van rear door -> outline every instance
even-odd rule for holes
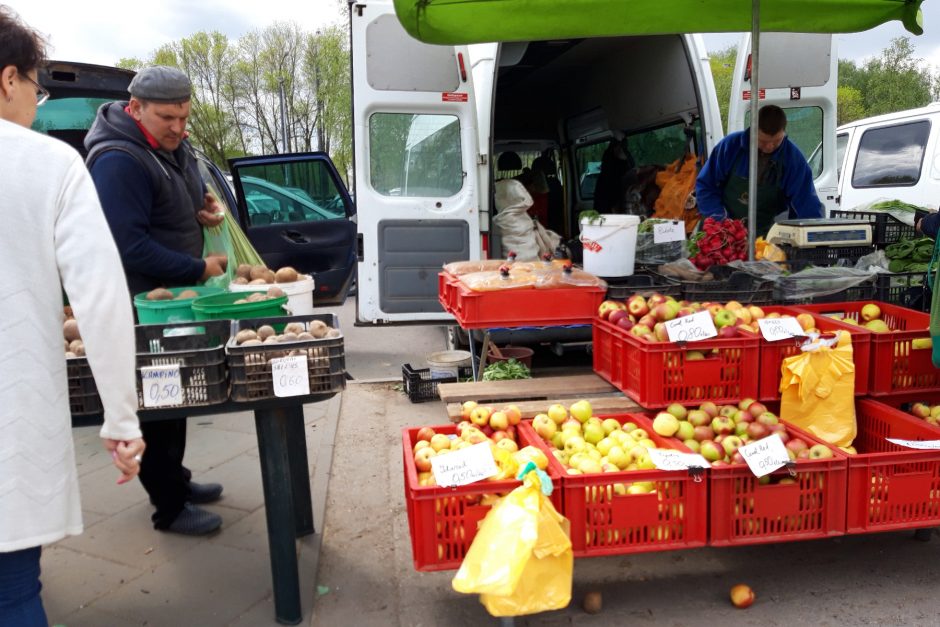
[[[800,149],[811,164],[817,192],[827,211],[838,208],[838,162],[836,144],[838,61],[835,39],[829,34],[783,33],[761,33],[759,55],[760,104],[775,104],[786,110],[788,136]],[[728,132],[745,129],[750,123],[750,99],[753,92],[750,79],[751,37],[749,33],[743,35],[739,45],[732,86],[728,120]]]
[[[357,283],[358,321],[376,323],[452,321],[438,303],[437,274],[445,262],[478,258],[481,252],[479,194],[477,179],[478,145],[472,75],[467,48],[422,44],[408,35],[397,20],[391,0],[351,4],[351,22],[355,176],[355,190],[359,229],[359,258]]]

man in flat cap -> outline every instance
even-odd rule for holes
[[[200,177],[194,152],[186,138],[186,124],[190,112],[191,84],[187,76],[176,68],[157,66],[142,69],[129,84],[130,102],[103,103],[84,142],[89,152],[86,163],[94,180],[104,212],[122,259],[125,274],[132,296],[159,287],[192,286],[224,272],[227,258],[216,255],[203,256],[202,225],[211,226],[222,222],[222,211]],[[140,479],[156,509],[152,517],[156,529],[190,535],[204,535],[221,527],[221,517],[197,506],[221,498],[222,485],[192,483],[190,471],[183,466],[186,432],[186,419],[141,423],[148,447],[141,464]]]

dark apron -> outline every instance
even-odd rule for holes
[[[770,160],[762,177],[758,182],[756,210],[757,229],[756,236],[765,236],[772,225],[777,215],[788,211],[787,202],[780,185],[782,177],[782,167],[775,161]],[[735,174],[742,157],[740,152],[732,165],[730,174],[724,185],[723,203],[730,217],[737,219],[748,219],[748,177]]]

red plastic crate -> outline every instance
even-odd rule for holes
[[[590,324],[606,294],[606,287],[580,287],[549,289],[526,288],[490,291],[472,291],[460,281],[452,282],[452,289],[448,294],[447,311],[454,315],[459,325],[465,329],[490,328],[508,328],[532,326],[553,326]]]
[[[929,314],[882,302],[875,302],[882,310],[882,319],[893,332],[887,333],[871,333],[869,396],[895,395],[913,391],[940,391],[940,371],[932,365],[931,349],[913,349],[912,340],[929,337]],[[857,321],[862,307],[867,303],[861,302],[831,303],[830,304],[804,305],[798,308],[814,313],[829,314],[838,313]]]
[[[439,301],[446,312],[451,312],[454,306],[453,303],[456,284],[459,280],[459,278],[447,272],[438,272]]]
[[[519,428],[530,438],[534,438],[549,457],[550,468],[561,477],[561,487],[564,494],[562,512],[571,522],[571,538],[574,555],[580,557],[623,554],[689,548],[704,546],[707,540],[707,481],[705,477],[694,478],[685,473],[661,471],[657,469],[574,475],[569,475],[564,467],[552,454],[552,446],[539,438],[528,421],[522,421]],[[614,418],[623,423],[632,421],[645,430],[660,447],[689,452],[686,448],[672,438],[662,438],[652,430],[652,423],[640,414],[621,414],[601,418]],[[614,485],[648,481],[654,483],[656,491],[643,494],[618,494]]]
[[[756,398],[758,394],[760,345],[760,338],[753,336],[707,340],[689,343],[681,348],[675,343],[646,341],[613,324],[595,317],[593,324],[593,367],[597,373],[645,408],[665,407],[672,403],[691,404],[708,400],[718,403],[736,403],[743,398]],[[686,353],[693,350],[705,353],[705,360],[686,360]]]
[[[506,495],[522,483],[517,480],[483,481],[459,487],[420,486],[412,452],[420,427],[403,429],[402,433],[405,498],[411,538],[414,566],[419,571],[455,570],[459,567],[475,536],[479,524],[491,508],[492,503],[484,504],[480,501],[487,495]],[[556,488],[551,498],[557,510],[562,512],[562,494],[558,477],[549,468],[549,474]],[[537,443],[538,437],[531,438],[517,430],[517,438],[520,447]],[[432,426],[436,433],[456,434],[456,424]]]
[[[758,399],[764,403],[781,399],[779,388],[781,377],[781,364],[785,358],[799,354],[799,347],[803,341],[799,339],[770,342],[761,337],[760,352],[760,377]],[[853,357],[856,369],[855,378],[855,396],[865,396],[869,391],[869,370],[872,332],[857,326],[841,322],[817,313],[812,313],[818,330],[825,332],[845,330],[851,334],[853,349]],[[796,315],[804,312],[800,309],[793,307],[764,306],[764,312]]]
[[[745,545],[822,538],[843,535],[846,527],[847,467],[846,455],[832,447],[835,453],[835,457],[819,460],[797,459],[795,483],[760,485],[758,479],[745,464],[714,467],[710,470],[709,544],[713,546]],[[797,427],[787,424],[787,432],[812,444],[820,442]],[[771,474],[777,477],[789,477],[789,470],[782,468]]]
[[[869,399],[860,399],[856,405],[858,435],[853,443],[859,455],[848,455],[847,533],[860,533],[930,527],[940,525],[940,451],[918,450],[899,446],[887,441],[887,437],[911,440],[940,440],[940,429],[889,405]]]

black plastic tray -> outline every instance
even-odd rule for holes
[[[634,294],[639,294],[647,297],[656,293],[677,298],[681,297],[682,287],[679,282],[661,275],[645,272],[638,272],[630,276],[611,279],[606,279],[608,286],[607,299],[623,300]]]
[[[927,283],[926,273],[922,272],[879,273],[876,282],[877,300],[894,304],[919,311],[929,312],[931,303],[931,290]]]
[[[67,359],[67,377],[70,408],[72,416],[78,416],[99,414],[104,410],[87,358],[83,357],[73,357]]]
[[[455,383],[472,377],[472,369],[468,367],[458,368],[458,377],[449,377],[432,379],[430,369],[416,369],[407,363],[402,365],[402,377],[404,392],[412,403],[424,402],[438,399],[438,385],[442,383]]]
[[[872,224],[872,243],[878,248],[882,248],[888,245],[899,242],[903,239],[912,239],[918,237],[914,226],[909,226],[889,213],[876,211],[871,212],[848,210],[832,210],[829,217],[866,221]]]
[[[742,304],[767,305],[774,303],[774,282],[757,277],[746,272],[725,266],[713,266],[707,270],[715,276],[715,280],[698,282],[690,281],[681,281],[682,299],[690,301],[709,301],[722,303],[734,300]]]

